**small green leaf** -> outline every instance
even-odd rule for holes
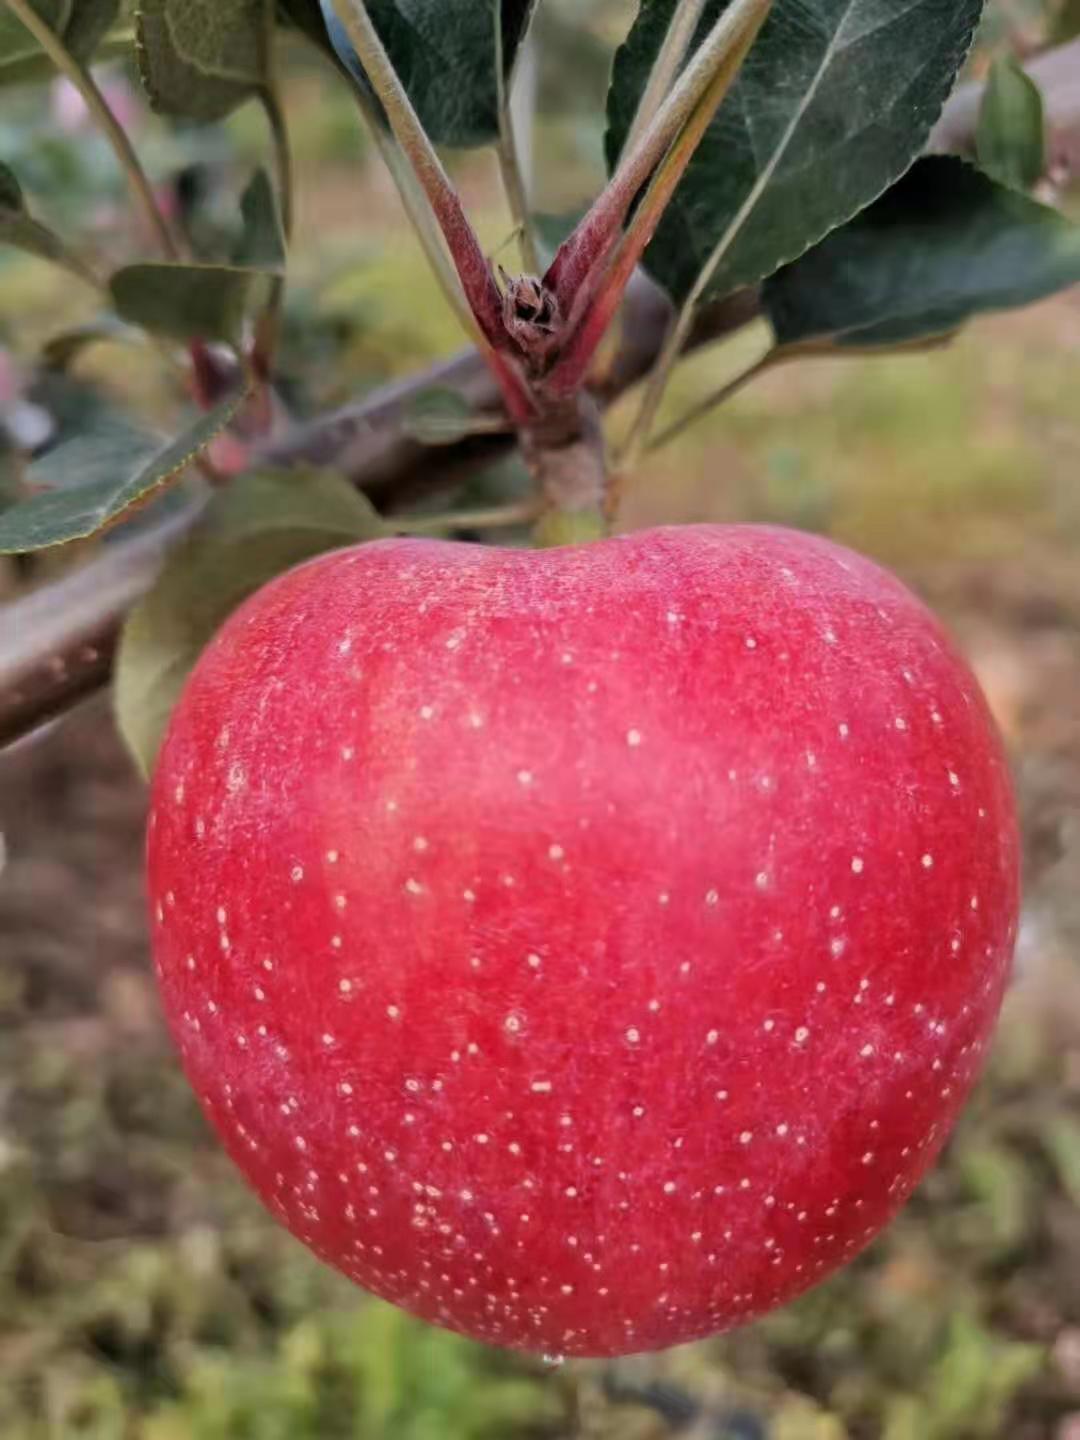
[[[244,397],[237,394],[204,416],[164,447],[152,437],[120,428],[92,438],[84,436],[60,445],[29,469],[28,480],[32,487],[49,487],[0,513],[0,553],[23,553],[88,537],[110,524],[131,507],[143,502],[176,479],[231,421]]]
[[[369,13],[429,136],[439,145],[473,147],[493,143],[499,136],[498,19],[502,28],[503,76],[509,76],[530,24],[538,0],[496,0],[480,0],[367,0]],[[374,98],[347,34],[330,0],[323,0],[322,7],[327,33],[340,62],[364,90]],[[290,7],[291,12],[297,10],[297,0]]]
[[[217,629],[242,601],[282,572],[325,551],[384,536],[388,531],[370,504],[338,474],[298,471],[241,476],[213,497],[196,530],[169,560],[151,592],[132,610],[123,632],[116,667],[115,703],[121,731],[142,772],[149,775],[170,715],[190,671]]]
[[[139,0],[136,14],[139,73],[153,108],[160,113],[206,121],[219,121],[267,84],[273,9],[270,0]]]
[[[96,280],[79,256],[72,252],[56,234],[29,215],[18,179],[9,168],[0,163],[0,244],[6,244],[39,258],[61,266],[89,284],[97,286]]]
[[[1043,99],[1039,88],[1013,55],[995,59],[983,97],[976,135],[976,152],[981,167],[996,180],[1020,190],[1032,190],[1045,174],[1047,167],[1047,138]]]
[[[266,272],[232,266],[158,263],[142,263],[123,268],[111,277],[110,289],[118,315],[131,324],[138,325],[151,332],[177,339],[220,339],[234,343],[239,339],[243,320],[251,304],[254,287],[266,277]]]
[[[976,314],[1026,305],[1080,281],[1080,229],[1058,212],[994,181],[957,157],[926,157],[875,204],[766,283],[762,298],[781,346],[822,340],[845,346],[895,346],[949,333]]]
[[[237,266],[276,272],[282,271],[286,263],[286,247],[275,189],[266,170],[258,169],[241,198],[241,209],[244,225],[243,235],[232,258]]]
[[[32,35],[6,4],[0,4],[0,63],[6,64],[30,56],[40,54],[40,48]],[[76,0],[30,0],[31,9],[56,33],[62,35],[71,17]]]
[[[969,49],[983,6],[982,0],[778,0],[735,84],[713,120],[645,256],[646,266],[676,300],[684,300],[719,250],[703,301],[759,281],[799,256],[873,200],[901,175],[923,148]],[[616,60],[608,107],[608,159],[615,164],[679,0],[647,0]],[[696,40],[699,44],[729,1],[708,0]]]
[[[420,393],[410,403],[403,414],[403,422],[406,432],[422,444],[433,445],[453,444],[469,435],[473,428],[474,416],[467,402],[460,393],[447,388],[433,388]]]

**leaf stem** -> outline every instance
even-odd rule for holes
[[[648,382],[640,410],[635,420],[623,451],[622,463],[630,467],[644,450],[673,369],[691,331],[699,304],[717,271],[770,183],[803,117],[803,107],[798,107],[764,167],[712,252],[689,293],[669,334]]]
[[[522,261],[526,270],[533,275],[539,275],[541,268],[520,161],[511,102],[513,74],[508,85],[504,69],[504,43],[501,4],[496,3],[494,9],[496,36],[496,65],[499,136],[496,148],[502,183],[512,221],[519,234]]]
[[[259,98],[269,129],[273,153],[282,226],[287,252],[291,243],[295,226],[294,171],[288,126],[282,104],[278,69],[272,35],[269,42],[271,59],[267,84],[261,89]],[[281,320],[287,281],[284,273],[273,278],[265,309],[257,325],[252,357],[255,369],[263,381],[269,378],[280,336]]]
[[[647,453],[652,453],[674,440],[686,430],[739,393],[754,380],[790,357],[778,349],[772,349],[747,369],[737,375],[674,421],[658,435],[651,439],[647,446]]]
[[[35,39],[57,68],[79,91],[91,114],[109,141],[124,172],[133,196],[166,257],[171,260],[179,260],[179,251],[136,152],[130,140],[111,110],[88,68],[83,67],[66,48],[60,38],[37,13],[28,0],[6,0],[8,7]]]
[[[386,522],[395,532],[403,535],[436,536],[466,530],[486,530],[506,528],[521,524],[530,524],[539,518],[546,506],[537,496],[528,499],[503,506],[407,519],[389,517]]]
[[[567,394],[581,384],[593,355],[615,315],[631,277],[657,229],[677,187],[722,102],[730,90],[769,13],[771,0],[753,4],[747,5],[739,28],[729,37],[694,108],[686,116],[678,134],[653,173],[647,189],[604,272],[595,279],[595,291],[584,313],[578,297],[579,322],[547,380],[553,394]]]
[[[712,97],[714,114],[739,69],[730,63],[735,55],[740,65],[752,41],[768,16],[774,0],[735,0],[725,9],[634,146],[625,150],[605,191],[568,240],[560,248],[544,280],[555,293],[572,332],[593,301],[634,200],[697,115],[704,97]],[[682,169],[688,164],[692,151],[683,153]],[[716,85],[720,75],[726,77],[726,85]]]
[[[679,0],[678,8],[673,16],[663,44],[657,56],[637,108],[634,119],[623,146],[623,154],[627,154],[635,147],[654,119],[662,103],[671,90],[705,9],[707,0]]]
[[[333,7],[341,21],[372,86],[387,115],[392,131],[429,201],[455,265],[467,299],[486,340],[493,348],[503,339],[502,300],[476,236],[465,215],[461,202],[422,124],[372,22],[364,0],[333,0]]]

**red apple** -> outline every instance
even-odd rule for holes
[[[156,774],[149,825],[149,880],[156,961],[167,1012],[192,1084],[235,1161],[274,1213],[318,1255],[375,1293],[435,1322],[493,1344],[597,1357],[689,1342],[764,1314],[852,1258],[901,1206],[940,1149],[980,1068],[1005,984],[1018,916],[1017,834],[1006,764],[979,688],[928,612],[891,576],[825,540],[763,527],[670,528],[542,554],[406,539],[374,543],[314,560],[270,584],[228,622],[200,661],[174,716]]]

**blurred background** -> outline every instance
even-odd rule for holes
[[[778,370],[644,465],[629,487],[620,524],[734,519],[781,522],[824,532],[892,566],[945,617],[975,665],[1012,750],[1026,835],[1026,905],[1015,980],[989,1072],[941,1164],[897,1223],[856,1265],[775,1318],[726,1338],[653,1357],[557,1367],[493,1352],[415,1323],[338,1279],[268,1219],[212,1140],[167,1041],[154,993],[140,889],[144,798],[101,698],[0,759],[0,1435],[5,1440],[609,1440],[1080,1440],[1080,292],[1021,313],[979,323],[947,350],[886,358],[807,361]],[[299,42],[287,50],[288,107],[298,159],[300,228],[292,265],[282,389],[299,416],[327,409],[462,344],[344,89]],[[15,484],[15,455],[87,416],[133,409],[168,424],[175,401],[141,350],[120,344],[54,346],[48,368],[36,362],[43,343],[95,321],[84,289],[36,261],[0,249],[0,495]],[[573,212],[601,183],[602,100],[609,62],[635,8],[624,0],[544,0],[538,34],[534,197],[545,213]],[[0,158],[16,167],[41,216],[120,258],[140,245],[110,150],[89,130],[77,96],[60,81],[0,91]],[[123,64],[101,71],[112,102],[190,234],[232,224],[237,191],[265,150],[262,117],[249,106],[218,127],[167,127],[148,114]],[[1076,3],[994,0],[972,71],[1007,46],[1024,55],[1080,17]],[[491,161],[460,155],[451,163],[486,243],[496,248],[509,230]],[[674,408],[709,393],[732,367],[731,347],[699,357],[677,381]],[[24,592],[72,561],[66,552],[28,562],[0,558],[0,601]]]

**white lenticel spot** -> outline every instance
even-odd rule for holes
[[[794,1036],[795,1044],[802,1044],[808,1039],[810,1032],[808,1027],[803,1026],[796,1029]]]
[[[558,844],[553,844],[549,848],[548,853],[550,860],[557,861],[564,859],[565,852],[562,846]]]
[[[386,1007],[386,1015],[392,1020],[400,1019],[401,1011],[399,1006],[391,1004]]]
[[[517,779],[520,784],[524,786],[532,785],[534,777],[531,771],[525,770],[520,770],[517,774]]]
[[[419,713],[421,719],[428,721],[434,717],[435,712],[433,707],[429,705],[425,705],[420,708]]]
[[[745,647],[749,650],[755,650],[757,647],[757,641],[755,637],[751,636],[747,636],[745,639]]]
[[[405,881],[404,889],[410,894],[415,896],[423,893],[423,886],[417,882],[415,878],[411,877]]]
[[[838,732],[841,739],[845,739],[849,737],[850,733],[850,729],[849,725],[845,723],[841,723],[838,727]]]
[[[640,746],[643,738],[641,732],[635,729],[632,729],[627,732],[626,739],[628,745],[633,748]]]
[[[864,861],[862,857],[854,856],[851,862],[851,869],[854,874],[861,874],[864,869]]]
[[[295,865],[290,872],[290,877],[293,883],[298,883],[303,880],[304,874],[304,868],[300,865]]]
[[[935,861],[931,853],[925,853],[921,859],[921,863],[924,868],[929,869],[933,867]]]
[[[862,1058],[870,1058],[875,1052],[874,1046],[868,1042],[867,1044],[863,1046],[859,1053]]]
[[[635,1027],[630,1027],[625,1032],[625,1038],[628,1043],[632,1045],[638,1044],[641,1038],[640,1031]]]
[[[715,1029],[711,1029],[706,1036],[706,1043],[710,1046],[715,1046],[720,1038],[719,1031]]]

